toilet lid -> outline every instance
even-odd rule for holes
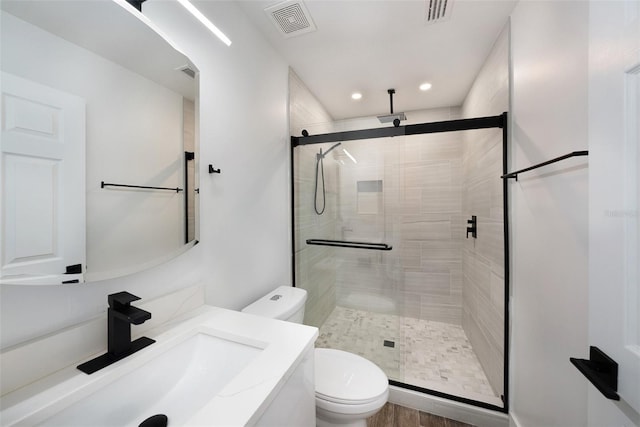
[[[243,312],[275,319],[286,320],[297,311],[304,307],[307,296],[306,290],[289,286],[280,286],[273,291],[241,310]]]
[[[351,404],[367,403],[377,399],[388,391],[388,378],[380,368],[370,361],[358,355],[335,349],[316,348],[315,353],[315,363],[316,397],[336,403]]]

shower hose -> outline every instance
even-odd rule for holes
[[[316,156],[315,184],[314,195],[314,207],[316,214],[321,215],[324,213],[326,205],[325,190],[324,169],[323,160],[326,155],[337,147],[343,143],[339,142],[335,144],[324,153],[322,152],[322,148],[320,148],[319,152]],[[319,172],[321,176],[322,190],[322,208],[321,211],[318,207],[318,188],[319,180],[318,176]]]
[[[317,215],[321,215],[324,213],[326,205],[325,188],[324,171],[323,162],[324,156],[322,153],[322,149],[320,149],[320,153],[316,155],[315,181],[314,198],[314,208]],[[323,209],[319,210],[318,205],[318,192],[319,178],[318,176],[319,172],[321,176],[322,192],[322,208]]]

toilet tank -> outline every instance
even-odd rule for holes
[[[303,321],[305,304],[307,296],[306,290],[288,286],[281,286],[244,308],[242,312],[248,313],[265,317],[288,321],[301,324]]]

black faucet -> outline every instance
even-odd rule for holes
[[[129,352],[132,346],[131,337],[131,324],[138,325],[151,318],[151,313],[130,305],[134,301],[140,300],[140,298],[127,292],[120,292],[114,294],[108,295],[108,352],[114,355],[118,355]]]
[[[77,366],[78,369],[88,374],[91,374],[124,358],[152,344],[156,341],[146,337],[141,337],[131,342],[131,324],[139,325],[152,317],[150,312],[129,305],[134,301],[141,299],[133,294],[124,291],[108,295],[108,352],[96,358]]]

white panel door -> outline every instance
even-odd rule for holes
[[[76,279],[81,279],[82,275],[64,275],[67,266],[79,264],[85,267],[85,102],[80,98],[4,72],[1,79],[2,106],[1,173],[2,207],[1,211],[2,237],[0,248],[1,278],[3,283],[25,283],[60,282]]]
[[[589,228],[589,344],[597,347],[618,363],[618,390],[620,401],[608,400],[594,387],[589,387],[589,424],[595,426],[611,425],[624,426],[640,425],[640,261],[639,206],[640,194],[640,127],[640,2],[633,0],[610,1],[592,0],[590,4],[589,77]]]

